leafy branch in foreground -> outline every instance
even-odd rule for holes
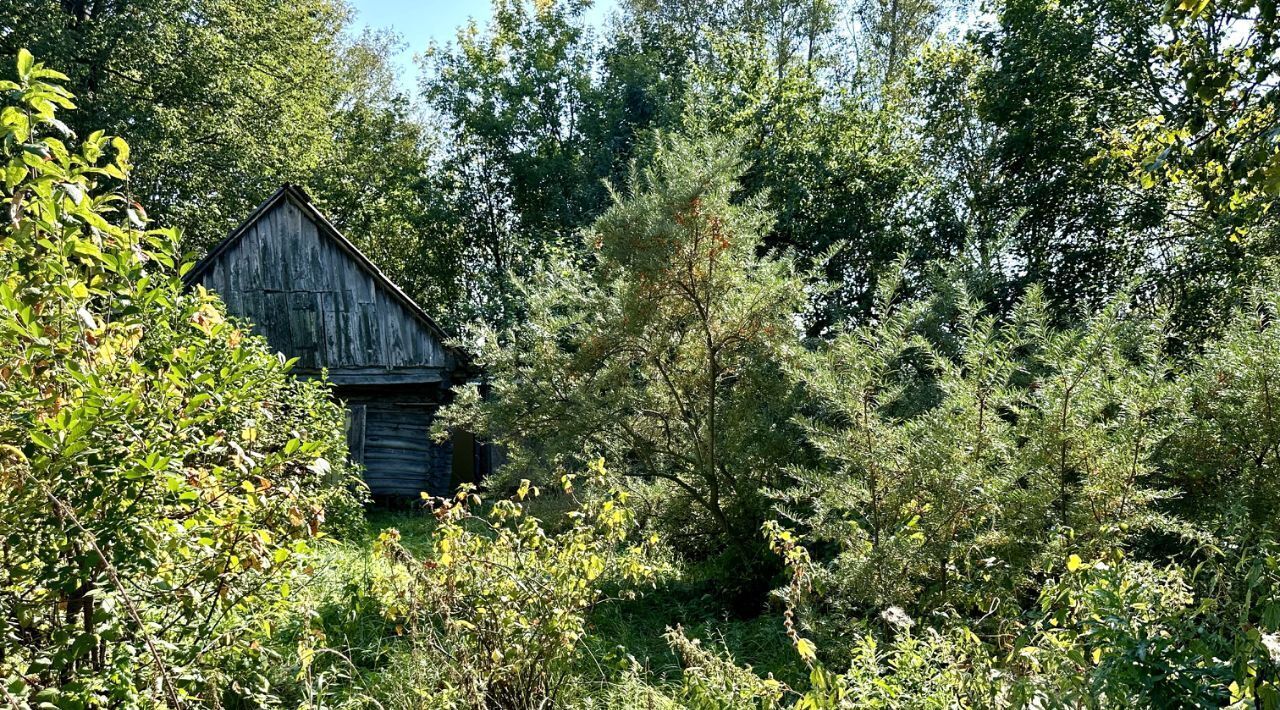
[[[176,707],[214,702],[229,688],[220,664],[231,657],[254,660],[251,629],[288,597],[287,573],[327,527],[326,514],[353,510],[339,413],[323,384],[295,380],[266,343],[225,318],[220,302],[205,292],[184,292],[173,232],[148,229],[144,210],[125,193],[130,166],[128,144],[98,132],[78,141],[55,116],[73,107],[71,95],[56,83],[64,78],[23,51],[17,59],[17,81],[1,81],[0,131],[8,218],[0,232],[0,536],[0,675],[12,697],[61,707],[160,704]]]

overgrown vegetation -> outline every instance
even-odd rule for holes
[[[1280,190],[1276,8],[1270,0],[996,2],[981,16],[967,3],[792,0],[623,2],[600,29],[588,28],[584,0],[495,1],[492,20],[426,52],[418,97],[395,96],[384,54],[393,37],[341,35],[351,11],[334,1],[163,0],[123,3],[38,1],[0,11],[0,49],[17,67],[0,86],[5,217],[0,244],[0,695],[7,707],[911,708],[922,707],[1280,707],[1280,460],[1280,286],[1275,199]],[[507,465],[478,488],[367,517],[345,450],[342,411],[322,381],[302,380],[212,294],[182,287],[187,260],[284,179],[308,184],[327,211],[412,293],[458,328],[486,374],[439,414],[438,436],[464,426],[506,446]]]
[[[263,659],[255,649],[259,627],[289,599],[291,576],[318,537],[359,520],[358,502],[350,493],[341,415],[322,384],[292,379],[285,362],[223,314],[219,301],[205,293],[183,293],[172,231],[147,229],[145,211],[123,191],[131,168],[128,143],[96,132],[78,141],[55,116],[73,105],[60,75],[21,51],[17,58],[17,80],[0,83],[7,100],[0,112],[8,218],[0,248],[0,442],[0,451],[3,629],[0,663],[8,700],[67,707],[214,702],[227,689],[247,683]],[[227,675],[233,663],[243,675]]]
[[[400,623],[413,649],[412,657],[431,688],[421,699],[437,706],[535,708],[558,705],[570,694],[576,662],[581,660],[587,613],[605,596],[601,585],[609,579],[633,584],[653,578],[641,546],[624,546],[632,521],[624,492],[599,493],[567,514],[568,527],[549,535],[537,518],[526,515],[522,500],[539,492],[525,480],[513,499],[498,501],[481,518],[468,509],[481,500],[464,487],[452,502],[443,502],[436,510],[437,527],[432,531],[432,552],[424,563],[401,545],[398,531],[382,532],[376,550],[390,566],[374,580],[374,592],[381,598],[385,614]],[[606,476],[602,459],[592,463],[591,484],[604,485]],[[563,482],[566,496],[574,491],[574,478],[567,475]]]

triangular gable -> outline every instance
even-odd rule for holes
[[[188,285],[202,284],[220,294],[233,314],[250,319],[273,345],[290,356],[298,357],[301,370],[329,368],[332,380],[354,384],[413,380],[415,372],[429,380],[465,362],[464,355],[447,345],[448,336],[433,319],[350,242],[313,204],[302,188],[286,184],[258,207],[246,220],[183,277]],[[400,380],[387,380],[385,372],[395,370]]]

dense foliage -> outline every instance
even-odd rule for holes
[[[600,27],[591,27],[585,0],[500,0],[488,24],[461,27],[454,42],[426,48],[417,96],[402,93],[385,57],[399,48],[395,37],[352,31],[350,10],[335,0],[288,3],[242,0],[150,0],[140,3],[23,1],[4,12],[0,48],[10,56],[22,45],[67,72],[84,108],[70,126],[128,132],[140,159],[134,189],[160,223],[184,228],[187,245],[208,246],[285,179],[305,185],[347,233],[429,309],[455,327],[473,318],[504,328],[524,318],[520,283],[559,247],[582,251],[575,234],[611,207],[604,180],[625,183],[631,161],[652,158],[654,129],[739,136],[747,163],[737,185],[776,214],[764,243],[790,249],[802,269],[821,269],[831,288],[810,291],[803,321],[808,335],[822,335],[872,312],[878,280],[906,253],[911,291],[930,260],[960,258],[972,268],[985,300],[1005,311],[1033,284],[1041,287],[1054,320],[1063,325],[1143,275],[1142,298],[1166,302],[1180,335],[1195,343],[1214,331],[1275,251],[1276,138],[1275,13],[1269,2],[1220,0],[1159,6],[1136,0],[1000,1],[983,13],[971,2],[782,0],[623,2]]]
[[[782,376],[781,357],[798,336],[794,316],[803,301],[802,282],[789,259],[756,256],[767,217],[758,204],[731,202],[732,183],[741,167],[730,143],[675,138],[660,145],[651,167],[634,176],[632,187],[584,236],[597,254],[584,263],[567,260],[550,265],[529,288],[527,324],[507,334],[483,330],[474,339],[487,345],[480,354],[498,406],[486,407],[474,388],[443,419],[442,426],[467,426],[513,444],[510,470],[553,471],[566,460],[598,454],[620,463],[623,474],[641,481],[647,508],[691,549],[727,543],[743,552],[743,544],[755,543],[767,509],[762,491],[778,484],[783,465],[794,457],[791,388]]]
[[[0,536],[2,542],[0,668],[11,704],[15,696],[56,707],[137,705],[151,698],[173,707],[239,693],[245,680],[220,672],[234,658],[253,664],[253,633],[267,611],[287,600],[294,561],[335,522],[360,514],[348,489],[341,412],[328,401],[326,387],[290,378],[286,363],[224,314],[213,295],[183,292],[172,231],[147,229],[145,212],[124,192],[131,166],[128,144],[97,132],[78,140],[56,116],[73,98],[59,83],[64,77],[22,52],[17,56],[17,81],[0,82],[6,101],[0,115],[8,215],[0,245]]]
[[[0,8],[0,53],[17,60],[18,81],[0,83],[7,218],[0,247],[0,673],[9,706],[854,708],[858,707],[1280,707],[1280,461],[1280,265],[1277,10],[1274,0],[995,0],[624,0],[596,26],[587,0],[494,0],[491,19],[425,51],[414,89],[387,65],[396,37],[351,31],[349,8],[335,0],[143,0],[136,2],[26,0]],[[183,291],[178,246],[205,248],[283,179],[305,184],[342,229],[474,350],[485,374],[439,413],[438,437],[464,426],[505,446],[506,466],[474,490],[371,517],[381,534],[363,537],[342,441],[342,418],[323,383],[301,381],[209,293]]]
[[[385,613],[399,622],[420,652],[415,654],[424,674],[435,675],[442,687],[422,698],[438,707],[471,707],[538,708],[559,704],[571,691],[574,663],[583,652],[580,641],[587,631],[586,614],[605,597],[602,587],[606,580],[623,580],[633,584],[653,578],[653,567],[644,561],[644,546],[624,546],[632,521],[626,494],[616,490],[594,496],[567,515],[568,528],[550,536],[540,520],[527,514],[522,501],[540,492],[525,480],[513,498],[496,502],[483,518],[470,511],[480,499],[466,488],[434,512],[439,524],[433,531],[430,563],[424,564],[401,545],[399,533],[391,529],[378,537],[378,553],[391,560],[390,568],[377,579],[373,590],[382,597]],[[598,486],[606,482],[603,459],[591,463],[592,476],[584,483]],[[567,475],[563,482],[566,494],[574,492],[575,478]]]
[[[744,490],[773,503],[765,529],[794,579],[781,593],[795,650],[811,667],[810,689],[799,694],[798,707],[838,707],[879,699],[888,707],[919,702],[1022,705],[1072,699],[1106,706],[1134,698],[1149,706],[1213,704],[1235,698],[1277,699],[1272,672],[1280,611],[1274,565],[1276,491],[1265,472],[1275,450],[1270,378],[1280,352],[1275,281],[1263,279],[1201,355],[1179,363],[1169,355],[1169,319],[1137,306],[1123,293],[1073,327],[1056,326],[1040,291],[1034,288],[1003,317],[974,296],[954,271],[939,270],[922,297],[904,296],[900,276],[882,279],[875,320],[807,348],[785,347],[800,337],[793,329],[749,362],[768,368],[770,388],[756,389],[748,364],[736,366],[730,392],[745,391],[728,421],[750,433],[725,437],[734,478],[689,477],[659,490],[652,526],[694,560],[708,552],[687,542],[703,512],[685,505]],[[594,266],[596,279],[615,277],[608,239],[620,233],[653,244],[669,259],[639,283],[663,295],[638,311],[616,306],[616,290],[584,288],[581,274],[534,282],[529,341],[513,335],[514,349],[489,348],[490,398],[482,404],[474,395],[453,409],[479,419],[512,448],[515,463],[537,469],[600,447],[621,463],[623,477],[680,476],[684,461],[654,459],[675,441],[696,461],[699,426],[714,420],[665,368],[682,360],[631,359],[672,338],[683,343],[683,289],[669,274],[714,273],[679,261],[685,244],[665,216],[696,204],[708,220],[731,207],[704,194],[654,189],[686,184],[690,164],[736,174],[733,160],[687,159],[702,153],[682,138],[660,151],[642,188],[593,227],[605,256]],[[702,703],[780,702],[785,696],[765,678],[754,682],[726,661],[709,661],[679,633],[674,648],[698,661],[679,692]],[[759,264],[784,264],[749,249],[720,256],[751,276],[752,290],[721,292],[716,308],[745,317],[795,276],[760,274]],[[718,539],[735,565],[719,579],[719,594],[730,603],[759,560],[726,528]],[[625,365],[624,372],[582,396],[575,387],[610,373],[602,354]],[[784,326],[762,321],[745,331],[763,339]],[[665,392],[688,419],[661,415]],[[715,327],[693,329],[722,354]],[[630,262],[644,265],[647,251],[627,241]],[[665,439],[637,436],[651,418]],[[893,643],[887,657],[877,650],[877,636]],[[700,366],[693,381],[716,381]],[[866,638],[850,644],[850,625]],[[767,310],[786,321],[781,303]]]

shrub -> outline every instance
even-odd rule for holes
[[[1280,497],[1280,483],[1271,472],[1280,454],[1280,390],[1276,372],[1280,372],[1280,332],[1275,322],[1280,313],[1280,284],[1273,275],[1256,289],[1247,303],[1226,326],[1223,338],[1209,343],[1186,378],[1189,415],[1173,441],[1164,464],[1171,482],[1188,494],[1176,508],[1182,516],[1219,535],[1235,537],[1246,543],[1275,538],[1280,526],[1273,512]]]
[[[681,627],[667,630],[666,639],[680,659],[682,670],[681,682],[677,696],[682,706],[691,710],[736,710],[746,708],[756,708],[763,710],[780,707],[787,687],[770,675],[762,679],[749,666],[739,667],[727,653],[718,653],[703,646],[700,640],[688,638]]]
[[[1062,705],[1166,707],[1204,707],[1226,705],[1234,676],[1229,662],[1231,647],[1211,628],[1181,570],[1125,560],[1117,551],[1101,559],[1087,561],[1071,556],[1059,577],[1043,587],[1036,612],[1014,657],[1015,667],[1021,668],[1027,683],[1018,692],[1025,703],[1053,701]]]
[[[526,514],[524,499],[539,492],[526,481],[513,498],[496,502],[485,517],[473,512],[480,498],[466,488],[436,508],[437,526],[431,535],[431,555],[421,560],[403,546],[395,529],[385,531],[376,543],[379,554],[391,564],[374,583],[386,613],[413,644],[417,664],[437,665],[438,687],[421,689],[436,707],[541,708],[556,705],[567,691],[584,646],[588,611],[605,599],[605,582],[611,578],[638,582],[652,578],[653,568],[644,562],[643,544],[623,548],[633,523],[625,492],[613,491],[589,499],[567,514],[570,524],[560,534],[548,535],[541,521]],[[602,460],[592,465],[592,483],[602,484],[605,472]],[[571,493],[574,481],[566,477],[565,485]]]
[[[941,631],[927,626],[917,632],[916,622],[895,606],[883,611],[888,644],[869,633],[851,643],[849,668],[841,674],[830,671],[815,646],[794,621],[794,610],[808,592],[810,556],[790,532],[773,524],[768,531],[774,549],[786,559],[793,578],[784,595],[788,604],[786,623],[796,651],[811,668],[811,685],[795,707],[809,709],[851,707],[1206,707],[1256,698],[1269,704],[1280,698],[1267,676],[1270,666],[1250,665],[1264,638],[1257,632],[1243,634],[1239,639],[1224,638],[1213,628],[1209,606],[1197,601],[1181,570],[1128,561],[1117,548],[1089,563],[1073,553],[1041,590],[1038,607],[1023,618],[1019,637],[984,641],[961,622]]]
[[[879,321],[843,333],[792,370],[814,399],[810,416],[802,420],[809,441],[823,456],[819,466],[793,469],[794,484],[777,492],[780,513],[806,534],[821,558],[812,571],[827,604],[840,617],[901,605],[915,611],[951,606],[963,611],[1017,610],[1019,597],[1036,584],[1035,575],[1069,545],[1084,551],[1106,549],[1114,540],[1170,525],[1156,504],[1173,494],[1161,487],[1154,459],[1180,417],[1180,389],[1163,354],[1161,321],[1129,312],[1121,300],[1075,329],[1051,329],[1039,296],[1034,290],[1005,322],[996,319],[964,295],[898,305],[891,287],[882,294]]]
[[[147,229],[145,213],[125,192],[130,166],[128,144],[97,132],[74,144],[55,113],[73,106],[59,75],[21,52],[15,81],[0,82],[6,103],[0,113],[7,219],[0,235],[0,553],[1,671],[11,697],[64,707],[161,703],[177,707],[233,691],[217,669],[230,656],[251,655],[261,615],[288,599],[287,573],[325,528],[325,505],[351,510],[341,416],[323,384],[295,380],[265,342],[227,320],[217,299],[204,292],[183,292],[172,232]]]

